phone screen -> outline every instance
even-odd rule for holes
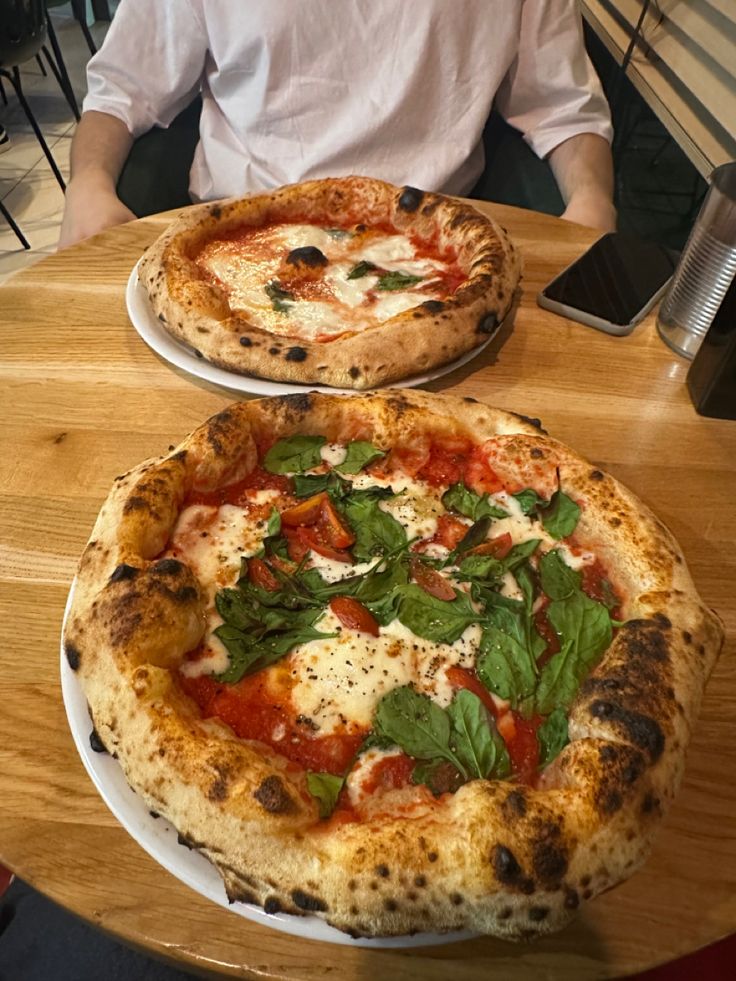
[[[625,233],[616,232],[605,235],[543,290],[543,295],[549,299],[596,316],[613,324],[622,326],[630,324],[673,274],[679,257],[678,253],[660,245]]]

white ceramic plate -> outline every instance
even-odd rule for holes
[[[141,338],[158,354],[168,362],[194,376],[232,390],[263,396],[283,395],[315,391],[331,394],[356,394],[356,389],[342,389],[326,386],[283,383],[238,374],[219,367],[195,355],[193,349],[181,343],[168,333],[152,310],[147,292],[138,277],[138,262],[131,271],[126,290],[126,301],[129,318]],[[398,388],[419,386],[444,375],[467,363],[478,355],[496,334],[495,330],[483,344],[450,363],[446,364],[427,373],[392,383],[391,387]]]
[[[411,936],[372,939],[362,938],[354,939],[313,916],[298,916],[282,913],[270,915],[257,906],[239,902],[231,904],[227,898],[222,880],[213,865],[198,852],[178,843],[176,829],[162,817],[154,817],[141,798],[129,786],[118,763],[108,754],[93,751],[90,744],[91,722],[85,697],[77,678],[70,668],[64,653],[62,628],[61,665],[61,680],[63,699],[69,725],[77,749],[85,768],[106,805],[127,831],[151,857],[176,877],[201,895],[234,912],[261,925],[303,938],[344,945],[385,948],[417,947],[456,942],[474,937],[474,933],[463,931],[445,934],[419,933]],[[65,624],[71,603],[74,587],[72,582],[64,617]]]

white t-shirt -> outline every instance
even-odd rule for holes
[[[493,103],[542,158],[565,139],[585,131],[611,138],[610,115],[597,77],[584,51],[580,17],[574,0],[121,0],[104,44],[88,66],[88,92],[83,109],[103,111],[121,119],[135,137],[156,125],[166,127],[201,88],[203,103],[198,144],[190,176],[190,190],[195,201],[232,196],[311,178],[361,174],[447,193],[467,194],[484,168],[481,134]]]

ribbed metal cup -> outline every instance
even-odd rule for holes
[[[711,184],[667,292],[659,309],[657,325],[660,336],[676,352],[689,359],[694,357],[736,273],[736,162],[717,167],[711,176]]]

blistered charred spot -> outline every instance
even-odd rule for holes
[[[127,514],[150,508],[149,502],[144,498],[138,495],[133,495],[126,500],[123,510],[125,514]]]
[[[375,867],[375,871],[377,875],[384,878],[388,878],[390,875],[390,871],[387,865],[383,864],[380,864]]]
[[[682,633],[682,637],[684,641],[687,645],[692,645],[692,636],[689,631],[683,630]]]
[[[188,453],[187,449],[181,449],[171,457],[171,460],[183,464],[186,460]]]
[[[97,753],[107,753],[107,749],[95,728],[93,728],[90,733],[89,739],[89,743],[92,750]]]
[[[642,800],[641,810],[643,814],[647,815],[660,811],[660,801],[658,797],[651,793],[647,793]]]
[[[244,335],[239,337],[239,341],[240,345],[247,348],[251,347],[253,343],[250,337]]]
[[[273,814],[287,814],[294,811],[294,802],[285,787],[280,777],[275,774],[264,779],[253,795],[267,812]]]
[[[396,911],[399,907],[397,902],[391,898],[385,899],[383,904],[385,909],[390,912]]]
[[[329,263],[327,258],[316,246],[305,246],[296,248],[290,251],[286,258],[286,263],[295,266],[303,265],[311,269],[324,267]]]
[[[667,630],[671,629],[672,624],[668,617],[662,613],[659,612],[654,615],[653,619],[657,626],[663,630]]]
[[[116,567],[110,577],[110,582],[114,583],[122,581],[126,581],[134,579],[140,572],[139,568],[123,563]]]
[[[351,366],[348,372],[349,376],[353,379],[357,379],[360,376],[361,372],[360,368],[356,366]]]
[[[282,406],[291,412],[305,414],[311,410],[313,401],[310,394],[298,394],[278,396],[273,401]]]
[[[511,820],[521,818],[525,816],[527,811],[527,801],[523,790],[519,789],[514,789],[506,798],[502,804],[502,811],[506,820]]]
[[[427,884],[427,880],[425,876],[421,874],[417,874],[414,879],[414,885],[418,888],[424,888]]]
[[[230,430],[233,419],[232,414],[228,409],[212,417],[208,423],[206,433],[208,442],[217,456],[223,455],[226,451],[223,439]]]
[[[186,570],[182,562],[172,558],[168,558],[160,560],[152,565],[150,570],[154,575],[174,576],[174,577],[182,575]]]
[[[530,457],[533,459],[541,459],[545,456],[544,452],[541,448],[537,447],[533,447],[530,451]]]
[[[472,397],[471,397],[465,396],[467,397],[463,397],[463,401],[472,404],[478,404],[478,400]]]
[[[435,199],[435,200],[425,205],[422,209],[422,214],[425,216],[431,216],[438,207],[440,202],[439,199]]]
[[[432,314],[440,313],[445,307],[445,303],[437,300],[427,300],[421,304],[421,307],[428,312]]]
[[[540,922],[547,918],[550,911],[549,907],[541,906],[531,906],[528,912],[529,919],[534,922]]]
[[[589,479],[596,481],[602,481],[605,477],[604,473],[597,469],[593,469],[589,474]]]
[[[658,722],[649,716],[622,707],[611,702],[598,699],[590,705],[589,711],[592,717],[608,721],[629,740],[648,754],[653,763],[661,756],[664,749],[665,741],[665,736]]]
[[[568,853],[562,837],[560,825],[551,821],[547,821],[534,828],[534,839],[532,847],[532,870],[537,880],[547,889],[555,889],[559,887],[568,867]]]
[[[210,213],[211,217],[218,221],[221,218],[222,214],[222,208],[218,205],[213,205],[210,209]]]
[[[228,788],[226,780],[222,777],[217,777],[212,783],[207,793],[208,799],[215,802],[219,802],[225,800],[228,795]]]
[[[564,899],[564,905],[566,909],[573,910],[578,908],[580,901],[578,893],[574,888],[568,886],[565,888]]]
[[[476,329],[478,333],[487,334],[492,334],[498,325],[498,315],[492,311],[480,317]]]
[[[71,670],[76,672],[79,668],[81,661],[81,654],[77,647],[70,643],[65,644],[65,654],[68,663]]]
[[[424,192],[416,188],[409,186],[404,186],[398,200],[398,208],[403,211],[411,213],[418,209],[424,196]]]
[[[275,356],[279,355],[281,352],[281,348],[276,346],[272,347],[268,349],[268,354]]]
[[[303,362],[308,358],[308,353],[302,346],[293,346],[286,351],[285,358],[286,361],[295,362]]]
[[[307,893],[299,889],[296,889],[291,892],[291,897],[295,905],[300,909],[306,912],[324,912],[328,910],[328,906],[321,898]]]
[[[270,896],[266,898],[263,908],[265,912],[270,915],[278,914],[282,909],[282,905],[276,896]]]
[[[540,418],[531,417],[518,413],[510,413],[514,416],[524,422],[534,427],[544,434],[546,434],[546,430],[543,427]]]
[[[525,875],[513,852],[505,846],[500,844],[493,847],[491,855],[491,863],[496,877],[502,884],[518,890],[526,895],[534,892],[534,884],[532,879]]]

